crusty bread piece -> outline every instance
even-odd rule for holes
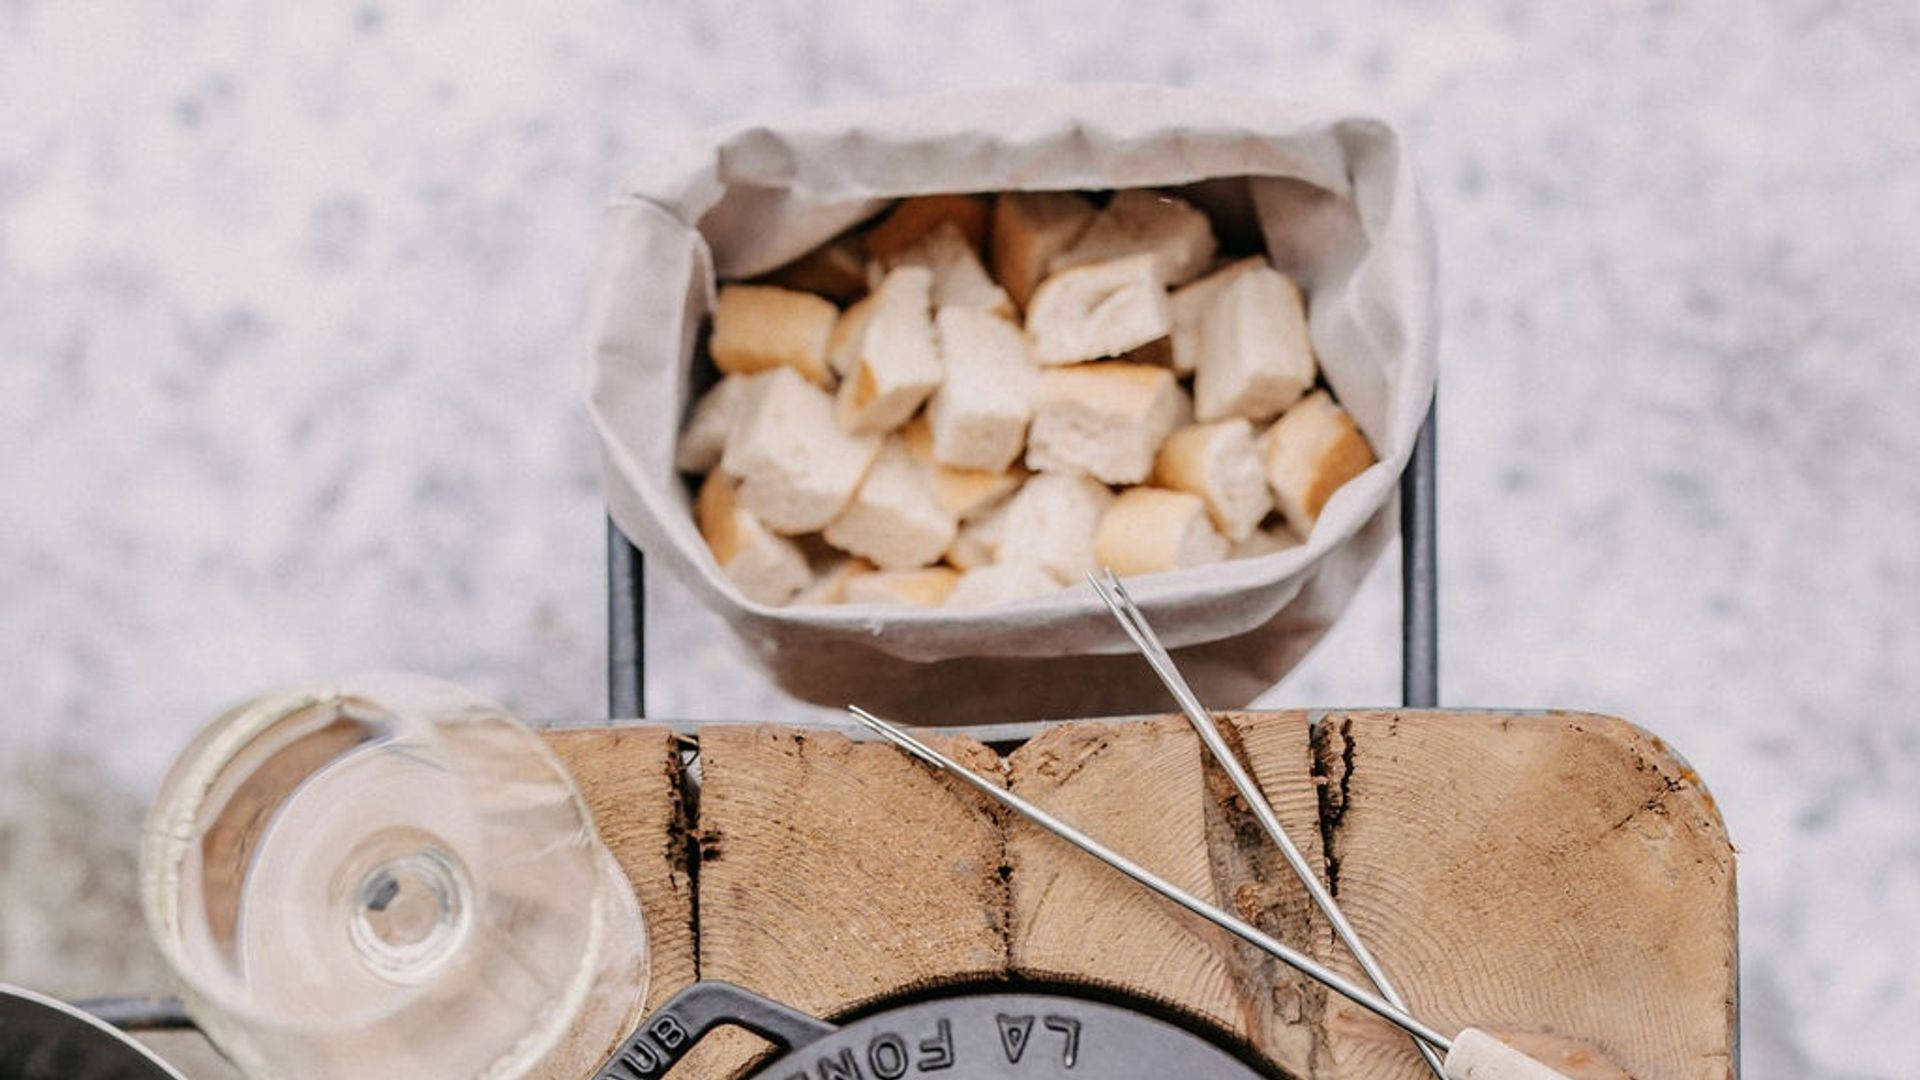
[[[1245,539],[1234,543],[1229,550],[1228,558],[1235,559],[1257,557],[1291,549],[1300,546],[1302,542],[1284,523],[1268,528],[1257,529]]]
[[[944,565],[911,570],[884,570],[853,576],[845,583],[842,602],[850,604],[876,604],[926,606],[941,606],[957,585],[959,573]]]
[[[970,245],[954,221],[945,221],[911,247],[888,260],[876,260],[869,266],[869,281],[876,285],[891,269],[901,266],[924,266],[934,273],[932,300],[935,307],[980,308],[1011,319],[1015,312],[1013,303],[1006,291],[993,281],[982,264],[975,248]]]
[[[1162,445],[1156,459],[1152,482],[1162,487],[1188,492],[1202,497],[1215,527],[1232,541],[1242,541],[1254,532],[1273,505],[1251,423],[1237,417],[1210,423],[1191,425],[1175,430]]]
[[[933,456],[942,463],[959,468],[1003,472],[1020,456],[1032,410],[1036,371],[1027,354],[1026,340],[1017,326],[998,316],[975,308],[951,307],[940,309],[935,321],[945,380],[929,400],[926,413],[932,435]]]
[[[827,356],[828,367],[837,377],[843,379],[852,374],[858,362],[859,352],[868,322],[877,306],[877,293],[868,293],[845,309],[837,318],[828,339]]]
[[[931,427],[924,412],[907,423],[901,432],[904,443],[917,462],[927,470],[935,501],[942,509],[962,522],[969,521],[998,505],[1024,482],[1029,472],[1025,468],[1016,464],[1002,471],[990,471],[955,468],[939,462],[933,452],[934,439]]]
[[[1095,568],[1094,533],[1102,516],[1115,499],[1111,491],[1099,482],[1083,474],[1047,473],[1034,476],[1007,502],[995,562],[1024,562],[1039,566],[1063,584],[1074,585]]]
[[[992,266],[995,277],[1024,311],[1035,289],[1047,274],[1052,259],[1072,245],[1091,223],[1099,211],[1088,199],[1074,192],[1048,191],[1040,192],[1003,192],[994,199],[992,226]]]
[[[880,437],[849,435],[835,423],[832,397],[785,366],[754,379],[742,394],[719,467],[741,481],[740,502],[776,532],[791,534],[820,530],[845,508],[880,448]]]
[[[725,374],[752,374],[785,364],[819,386],[831,386],[831,376],[826,363],[827,342],[839,309],[820,296],[769,285],[727,284],[719,289],[708,350],[716,366]]]
[[[1096,562],[1123,575],[1165,571],[1209,564],[1225,559],[1229,542],[1216,531],[1208,518],[1204,502],[1198,495],[1163,488],[1142,486],[1124,490],[1102,517],[1095,536]]]
[[[1274,493],[1276,505],[1292,531],[1303,537],[1308,536],[1327,501],[1338,488],[1373,465],[1376,460],[1372,449],[1349,414],[1324,390],[1316,390],[1284,413],[1261,438],[1266,478]]]
[[[1222,289],[1244,270],[1267,264],[1263,256],[1250,256],[1229,263],[1172,292],[1169,299],[1172,328],[1169,340],[1171,356],[1169,361],[1176,373],[1185,376],[1194,373],[1201,351],[1200,322],[1203,314]]]
[[[1062,586],[1050,574],[1038,567],[1027,563],[1013,562],[982,566],[962,573],[945,603],[950,607],[981,607],[1014,602],[1058,591]]]
[[[1204,272],[1212,262],[1217,245],[1207,215],[1181,199],[1146,189],[1118,191],[1075,243],[1051,262],[1050,273],[1144,252],[1153,254],[1164,282],[1177,287]]]
[[[1128,351],[1117,358],[1131,362],[1152,364],[1172,369],[1172,334],[1151,341]]]
[[[840,384],[836,415],[843,429],[856,433],[888,432],[903,424],[938,386],[943,374],[934,336],[931,309],[932,272],[924,267],[903,266],[889,273],[875,293],[875,307],[860,338],[852,373]]]
[[[1027,466],[1038,471],[1084,471],[1109,484],[1134,484],[1147,479],[1159,447],[1181,418],[1184,394],[1171,371],[1159,366],[1105,360],[1042,372],[1028,441]]]
[[[961,524],[953,543],[945,554],[945,561],[962,570],[969,570],[995,563],[1005,532],[1008,515],[1008,502],[1003,502],[975,519]]]
[[[1050,276],[1035,291],[1027,310],[1026,329],[1033,343],[1033,358],[1041,365],[1060,365],[1119,355],[1166,336],[1172,327],[1165,284],[1152,255],[1142,254],[1076,267]]]
[[[760,376],[726,376],[708,390],[695,405],[681,432],[676,450],[675,466],[678,471],[697,474],[709,472],[719,464],[728,436],[739,413],[739,407],[750,383]]]
[[[825,605],[838,604],[844,602],[846,585],[856,577],[875,572],[875,568],[869,561],[856,557],[844,556],[818,569],[812,583],[792,598],[791,605]]]
[[[847,508],[823,530],[825,539],[838,548],[865,557],[884,570],[911,569],[937,562],[955,538],[957,525],[955,518],[940,508],[934,500],[926,472],[914,460],[898,436],[888,439]]]
[[[913,246],[944,222],[953,221],[976,253],[984,251],[990,211],[988,197],[975,195],[937,194],[902,199],[882,220],[865,234],[864,240],[868,255],[873,259],[886,260]]]
[[[709,473],[701,487],[696,503],[696,523],[722,572],[749,600],[766,605],[781,605],[809,584],[812,576],[804,554],[796,543],[770,531],[737,501],[736,481],[724,472]]]
[[[841,305],[855,301],[867,292],[869,287],[866,274],[867,256],[862,236],[849,232],[817,247],[766,275],[763,283],[825,296]]]
[[[1196,415],[1202,422],[1238,415],[1256,422],[1267,421],[1298,400],[1314,383],[1316,366],[1300,291],[1288,277],[1268,267],[1254,266],[1235,274],[1206,308],[1200,323],[1200,352],[1195,375]]]

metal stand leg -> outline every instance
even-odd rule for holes
[[[1436,511],[1437,393],[1425,419],[1401,483],[1403,687],[1403,705],[1412,708],[1432,708],[1438,706],[1438,644]]]
[[[645,602],[644,559],[642,553],[632,545],[610,517],[607,522],[608,562],[608,638],[607,681],[610,718],[639,718],[645,716],[645,650],[644,646]]]

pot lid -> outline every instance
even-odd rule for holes
[[[755,1080],[1116,1080],[1255,1080],[1263,1075],[1219,1045],[1185,1027],[1127,1007],[1065,994],[985,990],[921,1000],[885,1009],[836,1026],[728,984],[710,981],[689,985],[641,1023],[597,1074],[595,1080],[653,1080],[663,1075],[716,1025],[738,1025],[772,1040],[782,1051],[753,1074]]]
[[[1050,994],[985,992],[935,999],[886,1010],[844,1025],[816,1041],[790,1051],[756,1073],[757,1080],[869,1080],[898,1080],[926,1075],[953,1080],[1067,1080],[1092,1077],[1101,1080],[1165,1080],[1170,1077],[1216,1080],[1254,1080],[1261,1075],[1220,1047],[1185,1028],[1135,1010],[1080,998]]]

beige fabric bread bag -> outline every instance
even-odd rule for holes
[[[1207,703],[1238,707],[1280,679],[1333,623],[1393,532],[1396,485],[1435,387],[1435,289],[1431,233],[1400,138],[1383,122],[1343,111],[1203,91],[1133,86],[1062,86],[959,93],[806,112],[659,149],[607,208],[590,309],[590,409],[602,447],[610,513],[658,572],[672,573],[721,616],[788,693],[827,705],[856,702],[910,723],[973,723],[1162,711],[1170,702],[1087,586],[992,609],[913,609],[867,605],[773,608],[750,602],[720,573],[694,524],[687,485],[674,469],[675,437],[689,402],[696,341],[719,279],[743,278],[777,267],[905,195],[1019,189],[1173,188],[1209,212],[1221,233],[1258,230],[1275,262],[1309,293],[1311,336],[1326,379],[1368,437],[1381,461],[1332,497],[1307,543],[1282,552],[1139,579],[1132,589]]]

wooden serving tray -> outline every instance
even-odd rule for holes
[[[549,731],[645,908],[653,947],[649,1006],[696,978],[723,978],[826,1018],[905,991],[1011,977],[1095,985],[1163,1005],[1240,1042],[1271,1065],[1300,1078],[1406,1078],[1429,1075],[1397,1031],[887,746],[811,729],[714,725],[698,731],[698,794],[683,776],[684,737],[651,725]],[[1734,854],[1710,794],[1660,740],[1621,720],[1592,714],[1404,711],[1227,713],[1222,722],[1297,843],[1307,852],[1417,1014],[1447,1032],[1470,1021],[1552,1053],[1563,1037],[1588,1043],[1636,1078],[1723,1080],[1734,1075],[1737,961]],[[1052,725],[1005,757],[963,734],[936,737],[941,747],[1174,882],[1351,974],[1359,973],[1182,719]],[[670,1075],[702,1079],[734,1076],[766,1046],[738,1031],[711,1038]]]

